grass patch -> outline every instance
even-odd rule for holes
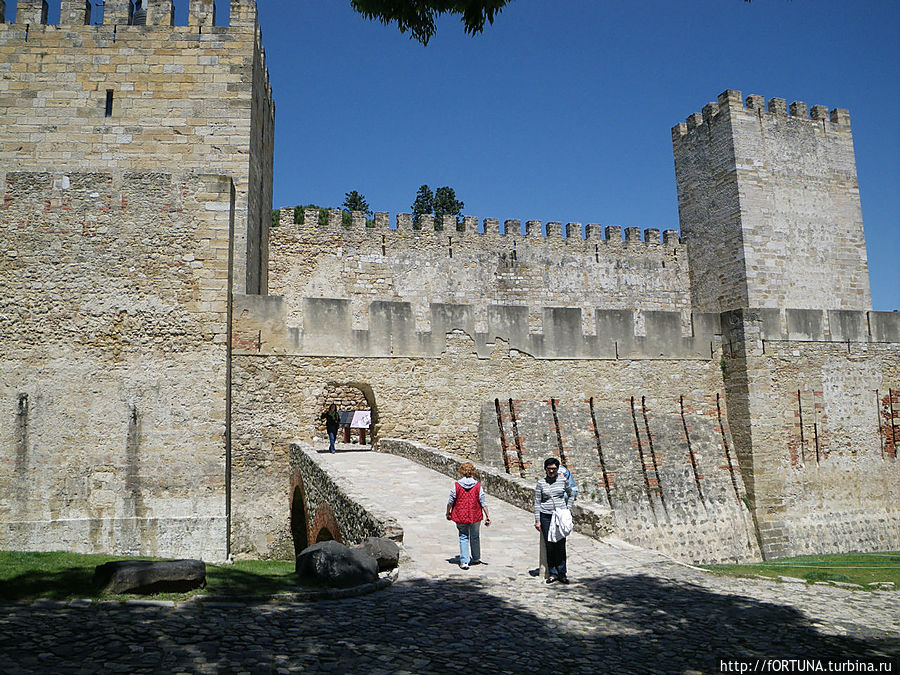
[[[28,601],[44,598],[63,601],[78,598],[90,598],[97,601],[132,599],[143,596],[128,594],[117,595],[99,592],[92,583],[95,566],[115,560],[158,560],[158,558],[62,553],[0,552],[0,601]],[[304,590],[294,576],[294,561],[239,561],[229,565],[206,564],[207,587],[188,592],[156,594],[152,598],[181,601],[197,595],[266,595]]]
[[[809,582],[822,581],[836,581],[865,585],[878,582],[892,582],[900,590],[900,551],[886,553],[855,553],[785,558],[759,563],[731,565],[703,565],[702,567],[716,573],[737,576],[745,576],[758,575],[770,577],[788,576],[805,579]]]

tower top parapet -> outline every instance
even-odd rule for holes
[[[672,136],[675,141],[687,135],[700,126],[710,123],[724,111],[756,114],[761,117],[765,115],[772,117],[787,117],[794,120],[818,124],[823,122],[850,127],[850,111],[840,108],[829,109],[822,105],[815,105],[810,108],[805,102],[795,101],[788,106],[786,99],[774,97],[766,100],[764,96],[753,94],[743,98],[740,91],[728,89],[719,95],[716,102],[711,102],[702,108],[702,112],[690,115],[687,120],[672,127]]]
[[[865,246],[849,111],[795,101],[752,94],[744,97],[740,91],[729,89],[672,129],[680,221],[690,263],[692,303],[704,311],[722,311],[750,307],[804,307],[814,309],[869,310],[871,306]]]
[[[102,14],[92,12],[92,4],[87,0],[54,0],[60,4],[60,25],[72,26],[93,24],[106,26],[137,25],[175,26],[175,2],[184,2],[188,4],[188,25],[200,28],[217,26],[215,0],[104,0]],[[0,0],[0,22],[34,25],[48,24],[49,5],[47,0],[18,0],[16,11],[7,16],[5,9],[5,0]],[[257,24],[257,0],[230,0],[230,27],[251,27]]]

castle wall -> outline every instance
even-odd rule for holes
[[[430,219],[414,230],[409,214],[399,214],[396,229],[388,227],[388,214],[375,214],[374,227],[366,227],[362,214],[354,214],[354,225],[342,227],[340,212],[334,210],[327,225],[318,226],[316,212],[310,209],[303,226],[293,224],[293,209],[282,209],[281,226],[272,229],[269,292],[284,298],[288,326],[304,327],[304,298],[348,299],[352,329],[367,329],[370,321],[369,306],[372,301],[409,302],[411,312],[409,319],[417,332],[432,331],[430,306],[438,304],[471,305],[474,332],[488,332],[488,305],[523,307],[526,332],[542,331],[545,307],[581,308],[585,333],[595,333],[594,308],[688,311],[690,307],[685,251],[674,231],[667,231],[661,243],[659,230],[646,230],[644,241],[638,228],[627,228],[623,242],[621,228],[607,228],[606,238],[601,238],[599,226],[588,226],[589,237],[581,237],[581,224],[568,224],[569,237],[561,236],[562,224],[527,221],[527,235],[520,234],[520,221],[507,221],[505,234],[500,234],[498,220],[485,218],[481,234],[476,219],[466,218],[463,231],[457,230],[454,218],[438,231]]]
[[[573,473],[579,488],[579,500],[597,503],[613,510],[618,538],[695,562],[750,561],[760,556],[751,513],[744,500],[745,490],[728,428],[722,388],[714,377],[686,378],[691,369],[683,369],[673,383],[664,383],[664,377],[677,371],[676,363],[662,362],[657,378],[642,388],[615,373],[606,385],[585,398],[572,399],[487,401],[482,404],[479,441],[482,460],[535,481],[544,476],[543,459],[556,455]]]
[[[226,477],[228,306],[235,195],[230,179],[218,176],[145,172],[56,174],[6,171],[0,213],[0,286],[4,289],[0,329],[0,548],[19,550],[65,550],[224,559],[227,554]]]
[[[463,332],[473,337],[476,355],[488,357],[494,349],[496,339],[502,339],[513,349],[541,359],[564,358],[664,358],[711,359],[719,315],[696,313],[593,309],[591,332],[586,334],[581,308],[535,307],[534,312],[542,319],[542,332],[529,332],[527,306],[490,305],[482,308],[487,318],[483,333],[475,328],[478,306],[434,303],[424,306],[423,314],[429,318],[429,330],[421,332],[416,328],[412,303],[377,301],[362,307],[369,316],[368,328],[357,330],[352,328],[352,301],[322,298],[302,298],[303,324],[300,328],[286,326],[285,303],[282,297],[238,296],[234,298],[235,319],[232,337],[234,348],[246,351],[339,356],[416,356],[437,357],[446,349],[448,333]]]
[[[190,26],[171,26],[171,12],[155,1],[148,7],[148,25],[129,25],[128,3],[106,2],[103,26],[84,25],[84,20],[64,12],[65,25],[43,25],[27,3],[21,2],[15,23],[0,23],[0,61],[4,76],[0,82],[0,183],[5,171],[106,171],[120,176],[129,171],[200,172],[232,176],[236,190],[235,289],[241,292],[265,292],[266,233],[270,220],[273,107],[253,0],[232,0],[232,26],[213,26],[208,9],[200,0],[191,0]]]
[[[564,454],[578,476],[584,498],[613,506],[619,537],[695,561],[748,560],[759,554],[751,504],[755,505],[766,554],[789,551],[807,552],[848,541],[867,549],[896,546],[896,510],[892,505],[893,465],[900,405],[881,403],[882,423],[878,425],[875,389],[895,398],[900,322],[894,313],[799,310],[758,310],[767,350],[782,344],[783,358],[776,369],[765,359],[750,369],[737,365],[741,339],[730,324],[724,354],[713,334],[719,328],[704,315],[693,324],[707,326],[706,356],[685,354],[677,341],[657,341],[668,348],[592,357],[558,354],[534,357],[501,338],[482,344],[465,330],[448,323],[437,350],[411,354],[299,351],[286,326],[284,304],[279,298],[244,296],[235,299],[234,497],[235,551],[249,555],[284,556],[290,549],[285,512],[272,512],[268,505],[286,503],[288,444],[293,438],[312,444],[322,393],[333,386],[353,386],[370,392],[376,438],[403,438],[519,472],[520,465],[533,479],[543,457]],[[813,390],[821,392],[804,415],[806,425],[818,413],[830,421],[804,431],[805,443],[852,443],[857,453],[835,474],[822,458],[813,479],[788,480],[778,458],[789,457],[796,416],[789,389]],[[321,327],[339,342],[350,321],[346,314]],[[771,379],[787,389],[775,397],[758,387]],[[598,331],[596,338],[614,345],[626,336]],[[881,464],[860,460],[874,452],[885,458]],[[889,413],[894,425],[888,432],[884,420]],[[801,376],[805,385],[785,384]],[[823,384],[813,384],[819,367]]]
[[[681,227],[689,254],[692,291],[695,307],[704,311],[722,311],[743,307],[799,307],[815,309],[867,310],[871,307],[867,262],[849,112],[815,105],[810,112],[804,103],[794,102],[789,109],[784,99],[772,98],[767,105],[761,96],[748,96],[745,105],[739,92],[729,90],[672,131]]]
[[[438,351],[416,354],[368,356],[290,350],[291,340],[277,340],[266,324],[285,330],[284,308],[277,298],[236,297],[232,414],[233,500],[233,549],[236,554],[281,557],[291,555],[287,510],[272,510],[272,504],[286,504],[289,496],[288,465],[290,441],[313,443],[322,393],[335,386],[352,386],[370,392],[375,437],[410,439],[461,456],[503,466],[494,401],[512,399],[523,406],[521,433],[528,461],[537,461],[558,448],[545,408],[550,399],[558,400],[561,431],[586,498],[608,504],[606,485],[599,464],[593,427],[588,424],[588,400],[596,401],[597,424],[610,462],[608,473],[620,536],[694,560],[732,560],[753,558],[755,546],[749,516],[741,500],[741,476],[736,467],[726,468],[727,421],[720,429],[714,401],[722,391],[718,350],[712,334],[705,335],[704,355],[681,353],[680,336],[665,349],[615,358],[615,341],[602,334],[611,346],[608,357],[574,358],[570,355],[535,358],[502,339],[481,346],[464,330],[448,323]],[[638,468],[639,454],[629,405],[632,397],[652,410],[648,417],[659,469],[652,477]],[[684,426],[688,426],[697,469],[692,473]],[[668,498],[668,513],[657,502],[657,484]],[[349,323],[347,319],[322,326],[340,336],[339,325]],[[654,491],[644,492],[645,478],[654,481]],[[704,484],[704,497],[696,495],[696,482]],[[544,410],[543,417],[524,411]],[[507,441],[514,443],[507,425]]]
[[[900,511],[897,506],[900,471],[895,446],[900,438],[900,414],[897,403],[900,375],[900,317],[895,313],[861,313],[847,312],[798,312],[762,309],[731,313],[722,318],[727,331],[724,365],[729,396],[729,418],[749,495],[754,505],[766,558],[854,550],[895,550],[900,544]]]

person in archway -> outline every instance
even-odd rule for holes
[[[540,532],[546,550],[548,573],[546,583],[553,583],[559,581],[564,584],[568,583],[566,560],[565,538],[555,541],[549,541],[550,524],[556,509],[571,510],[575,498],[573,489],[567,480],[559,475],[560,462],[556,457],[550,457],[544,461],[545,477],[539,480],[535,488],[534,504],[535,528]]]
[[[459,565],[461,569],[469,569],[470,564],[479,564],[481,560],[480,539],[480,524],[483,518],[485,526],[489,526],[491,522],[488,510],[485,504],[485,496],[480,482],[475,479],[475,466],[470,462],[464,462],[458,469],[459,479],[453,484],[446,509],[446,518],[456,523],[458,531],[460,552]]]
[[[334,403],[331,403],[328,408],[320,417],[324,420],[329,440],[329,452],[336,453],[335,442],[340,423],[340,415]]]

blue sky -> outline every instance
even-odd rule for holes
[[[468,215],[666,228],[679,226],[670,129],[727,88],[851,110],[875,310],[900,309],[900,227],[900,3],[835,0],[725,0],[614,2],[587,0],[514,0],[484,34],[467,37],[456,19],[441,20],[436,37],[424,48],[393,28],[366,21],[349,9],[349,0],[301,1],[263,0],[258,4],[276,103],[275,207],[307,202],[338,207],[349,189],[363,192],[373,210],[408,211],[420,184],[453,186]]]
[[[723,0],[612,2],[584,0],[514,0],[483,35],[467,37],[456,19],[441,20],[436,37],[424,48],[394,28],[365,20],[350,9],[349,0],[258,0],[276,106],[275,207],[307,203],[339,207],[346,191],[360,190],[375,211],[408,212],[419,184],[454,187],[467,215],[659,228],[678,227],[678,219],[670,129],[726,89],[850,109],[866,234],[874,309],[900,309],[900,226],[900,2],[883,0]],[[180,17],[186,16],[186,0],[175,0]],[[226,2],[219,0],[220,16],[227,16]]]

